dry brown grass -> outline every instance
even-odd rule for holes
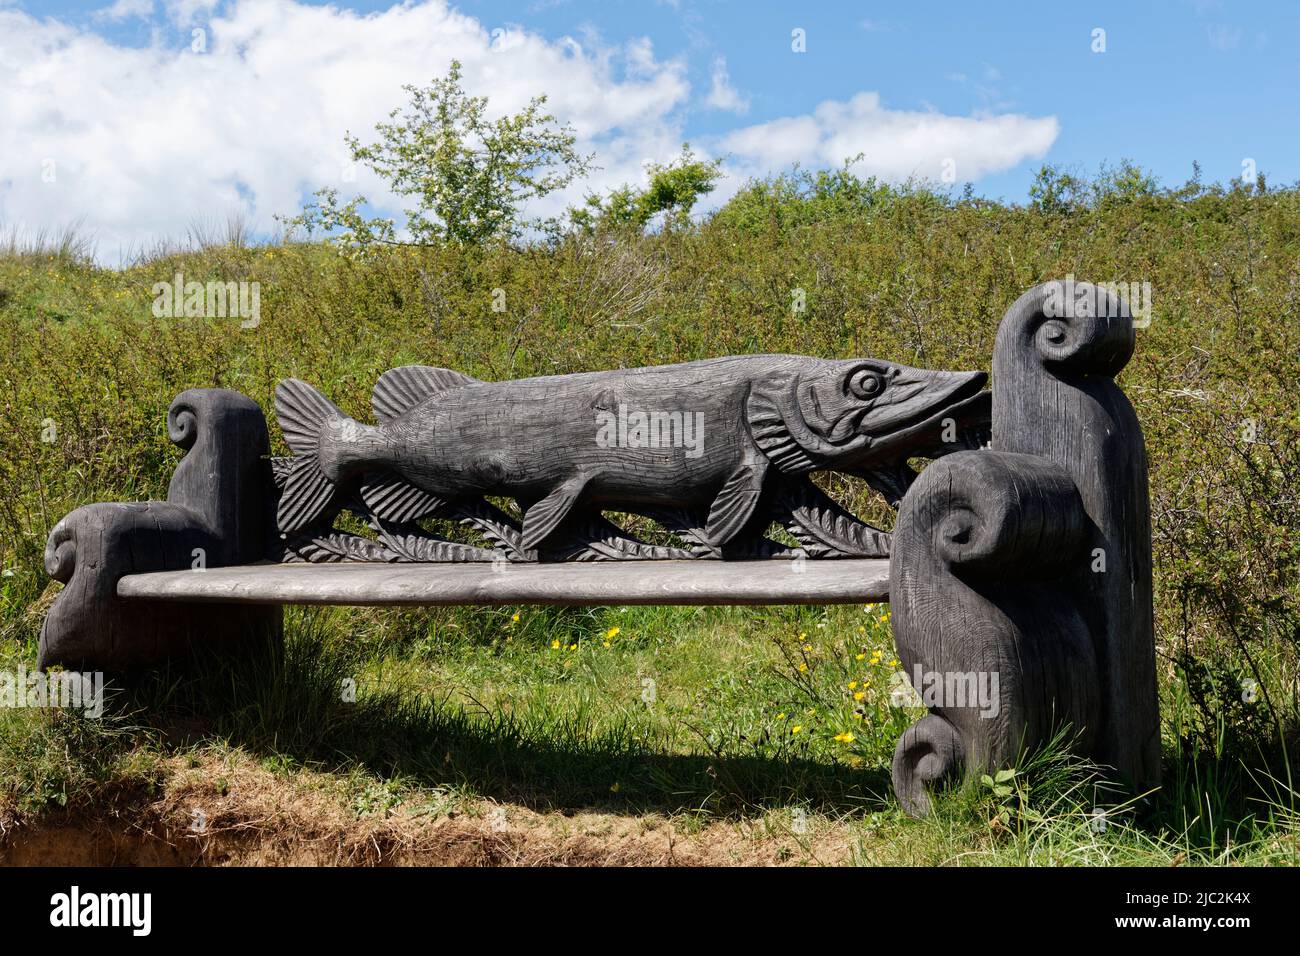
[[[443,813],[433,814],[402,806],[381,814],[360,815],[349,805],[347,786],[336,777],[317,773],[277,774],[238,752],[169,759],[163,793],[129,818],[60,819],[55,815],[34,825],[7,824],[0,839],[0,862],[5,865],[432,866],[678,866],[838,864],[851,861],[856,840],[847,826],[820,824],[811,835],[798,838],[775,831],[759,819],[712,822],[698,828],[656,815],[632,816],[608,812],[542,812],[480,799],[465,800]],[[203,815],[203,829],[195,827],[198,812]]]

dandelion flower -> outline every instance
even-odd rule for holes
[[[608,641],[617,636],[621,631],[620,627],[615,626],[608,629],[605,635],[605,639]]]
[[[858,681],[850,681],[848,684],[848,689],[853,690],[858,686]]]
[[[517,612],[512,615],[511,619],[511,623],[518,623],[520,619],[520,614]]]
[[[800,733],[803,729],[802,725],[795,724],[792,728],[792,735],[796,735]]]
[[[864,699],[865,695],[863,691],[858,691],[854,693],[853,697],[855,701],[860,701]]]
[[[853,742],[855,738],[852,733],[847,731],[836,735],[833,739],[839,742],[847,744]]]
[[[806,673],[808,670],[808,665],[804,662],[800,662],[797,669],[801,673]]]
[[[559,639],[551,641],[551,649],[559,649],[561,645]]]

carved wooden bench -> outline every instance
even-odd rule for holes
[[[1040,284],[1011,305],[996,336],[991,398],[982,373],[927,372],[876,359],[833,361],[797,356],[739,356],[678,365],[487,384],[445,369],[411,366],[385,373],[374,390],[375,426],[350,420],[308,384],[289,379],[277,390],[277,417],[294,456],[273,460],[262,409],[235,391],[198,389],[178,395],[166,417],[170,440],[187,449],[163,502],[91,504],[71,512],[50,533],[45,566],[64,585],[41,630],[40,665],[82,670],[136,670],[212,648],[282,640],[282,605],[689,604],[891,603],[897,655],[910,678],[938,676],[938,686],[960,688],[966,678],[996,677],[996,704],[945,695],[899,739],[893,766],[894,789],[909,813],[928,813],[927,785],[953,774],[1007,765],[1068,725],[1078,751],[1099,761],[1140,792],[1158,784],[1160,772],[1145,449],[1136,415],[1113,379],[1131,357],[1136,337],[1127,305],[1101,287],[1072,282]],[[899,509],[893,537],[858,520],[807,479],[817,469],[860,476]],[[636,540],[604,516],[610,512],[643,514],[677,536],[671,545]],[[439,538],[420,522],[430,517],[476,530],[483,544]],[[339,531],[332,522],[345,509],[365,520],[374,537]],[[489,502],[488,497],[516,499],[522,521]],[[798,543],[783,544],[766,536],[775,521]],[[907,460],[934,459],[917,477]]]

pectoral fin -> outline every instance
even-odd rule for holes
[[[728,477],[712,503],[706,524],[705,533],[709,543],[716,547],[720,547],[733,538],[743,529],[753,515],[758,504],[769,463],[765,458],[755,457],[745,461]]]
[[[576,505],[587,482],[586,476],[576,476],[566,481],[539,501],[527,508],[523,521],[522,547],[525,551],[534,550],[555,531]]]

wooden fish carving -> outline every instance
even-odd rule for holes
[[[824,469],[858,475],[896,502],[914,476],[906,460],[971,447],[956,438],[987,427],[990,405],[984,372],[926,371],[875,359],[832,360],[793,355],[747,355],[660,366],[486,383],[447,369],[411,365],[387,371],[373,387],[372,406],[378,426],[353,421],[307,383],[289,378],[276,388],[276,413],[293,456],[278,507],[278,524],[285,533],[312,527],[338,509],[342,494],[358,488],[367,510],[387,522],[410,522],[435,514],[459,500],[491,496],[513,497],[522,508],[524,549],[541,549],[569,519],[606,510],[643,513],[648,509],[682,509],[702,515],[706,542],[719,550],[743,534],[763,533],[774,497],[800,483],[817,495],[806,475]]]

